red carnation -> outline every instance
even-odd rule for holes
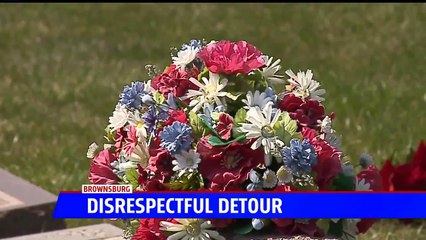
[[[201,138],[197,146],[197,152],[199,153],[202,160],[199,166],[199,170],[203,177],[207,178],[209,181],[207,187],[212,190],[224,191],[227,190],[234,190],[239,189],[241,184],[247,179],[248,174],[251,169],[264,161],[264,155],[262,149],[253,150],[250,148],[252,141],[241,143],[235,142],[229,145],[222,147],[213,147],[208,141],[209,136]]]
[[[219,121],[216,128],[217,131],[223,140],[229,140],[231,137],[233,125],[233,121],[231,117],[227,114],[225,113],[221,113],[219,117]]]
[[[293,94],[286,94],[282,100],[278,103],[278,107],[283,111],[287,111],[292,119],[296,120],[300,129],[303,127],[307,127],[315,129],[319,128],[318,120],[323,120],[325,116],[325,110],[323,105],[319,101],[312,99],[305,99],[305,101],[298,97]]]
[[[113,184],[117,183],[118,179],[118,177],[113,173],[111,163],[116,160],[116,157],[108,150],[110,149],[104,149],[104,150],[98,153],[98,154],[91,162],[89,173],[89,179],[91,183],[96,184]]]
[[[190,77],[197,78],[198,74],[198,70],[191,73],[186,72],[185,69],[178,69],[173,63],[165,72],[153,78],[151,82],[151,87],[163,94],[166,99],[168,97],[168,93],[172,93],[176,97],[181,97],[186,94],[188,89],[198,89],[197,86],[190,82],[189,79]]]
[[[240,41],[235,43],[230,41],[223,40],[218,42],[210,43],[198,53],[198,57],[203,60],[206,66],[211,72],[216,73],[229,74],[227,75],[240,73],[247,74],[253,70],[262,67],[265,63],[262,57],[262,53],[254,46],[250,44],[245,41]]]
[[[172,125],[175,121],[183,123],[188,124],[188,120],[186,114],[184,110],[170,110],[169,112],[169,116],[166,122],[165,126],[167,126]]]
[[[315,181],[319,188],[319,190],[327,190],[331,185],[334,179],[341,171],[341,166],[340,161],[342,153],[322,139],[318,137],[313,138],[310,142],[314,147],[317,154],[317,163],[313,166],[313,170],[316,174]]]
[[[139,227],[131,239],[132,240],[166,240],[167,238],[159,228],[160,228],[160,223],[161,221],[165,221],[167,219],[159,219],[151,218],[145,219],[143,218],[138,221],[140,221],[140,225]]]

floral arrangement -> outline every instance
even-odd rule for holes
[[[323,104],[325,91],[314,78],[311,70],[295,72],[286,70],[287,79],[278,73],[281,68],[280,61],[264,54],[250,43],[246,42],[192,40],[178,49],[172,49],[172,64],[161,72],[153,65],[146,66],[149,77],[148,81],[136,81],[124,87],[107,126],[103,150],[98,151],[96,142],[90,146],[87,154],[91,161],[89,180],[94,184],[132,184],[137,191],[194,191],[198,190],[215,191],[350,191],[383,190],[379,172],[368,154],[361,155],[358,175],[341,149],[340,138],[332,127],[333,113],[327,115]],[[374,223],[375,219],[130,219],[125,221],[128,226],[124,234],[127,239],[153,240],[158,239],[224,239],[227,234],[241,235],[261,232],[272,235],[307,235],[313,237],[332,236],[344,239],[355,239],[355,235],[366,232]]]

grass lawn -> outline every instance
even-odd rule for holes
[[[315,77],[327,91],[325,104],[327,112],[336,112],[335,128],[343,137],[344,152],[356,160],[362,151],[369,152],[381,166],[383,160],[394,154],[394,163],[403,161],[410,147],[416,147],[419,140],[426,137],[426,30],[426,4],[188,4],[164,4],[0,4],[0,166],[55,194],[62,190],[80,189],[82,183],[88,183],[87,176],[90,161],[85,158],[87,147],[92,141],[100,142],[105,127],[123,86],[134,80],[147,80],[145,64],[155,64],[163,68],[171,62],[169,47],[178,46],[194,38],[244,40],[252,43],[265,53],[282,59],[284,69],[303,70],[312,69]],[[379,223],[361,239],[426,239],[423,223],[405,226],[392,219]],[[99,222],[98,220],[68,220],[69,227]]]

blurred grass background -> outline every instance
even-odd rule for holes
[[[80,189],[82,183],[86,183],[90,160],[85,158],[87,147],[93,141],[100,142],[106,125],[124,85],[136,80],[147,80],[145,64],[155,64],[162,69],[170,63],[170,47],[178,47],[191,39],[209,39],[247,40],[266,54],[282,59],[283,71],[290,68],[294,71],[312,69],[315,77],[327,91],[325,104],[327,112],[336,112],[335,128],[343,137],[344,152],[356,160],[362,151],[369,152],[381,166],[384,159],[394,155],[394,163],[402,162],[411,147],[416,147],[419,140],[426,138],[426,32],[426,4],[420,4],[175,4],[1,4],[0,10],[0,166],[55,194],[62,190]],[[405,226],[394,220],[385,220],[376,226],[361,239],[426,239],[422,223]],[[69,227],[94,223],[101,220],[67,220]]]

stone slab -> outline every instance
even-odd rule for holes
[[[123,230],[110,224],[102,223],[104,224],[91,225],[80,227],[60,230],[42,233],[9,238],[3,240],[123,240],[123,238],[121,237]]]
[[[34,233],[37,233],[65,228],[65,223],[63,219],[53,219],[52,217],[55,206],[58,197],[51,193],[0,168],[0,238],[10,237],[15,236]]]

